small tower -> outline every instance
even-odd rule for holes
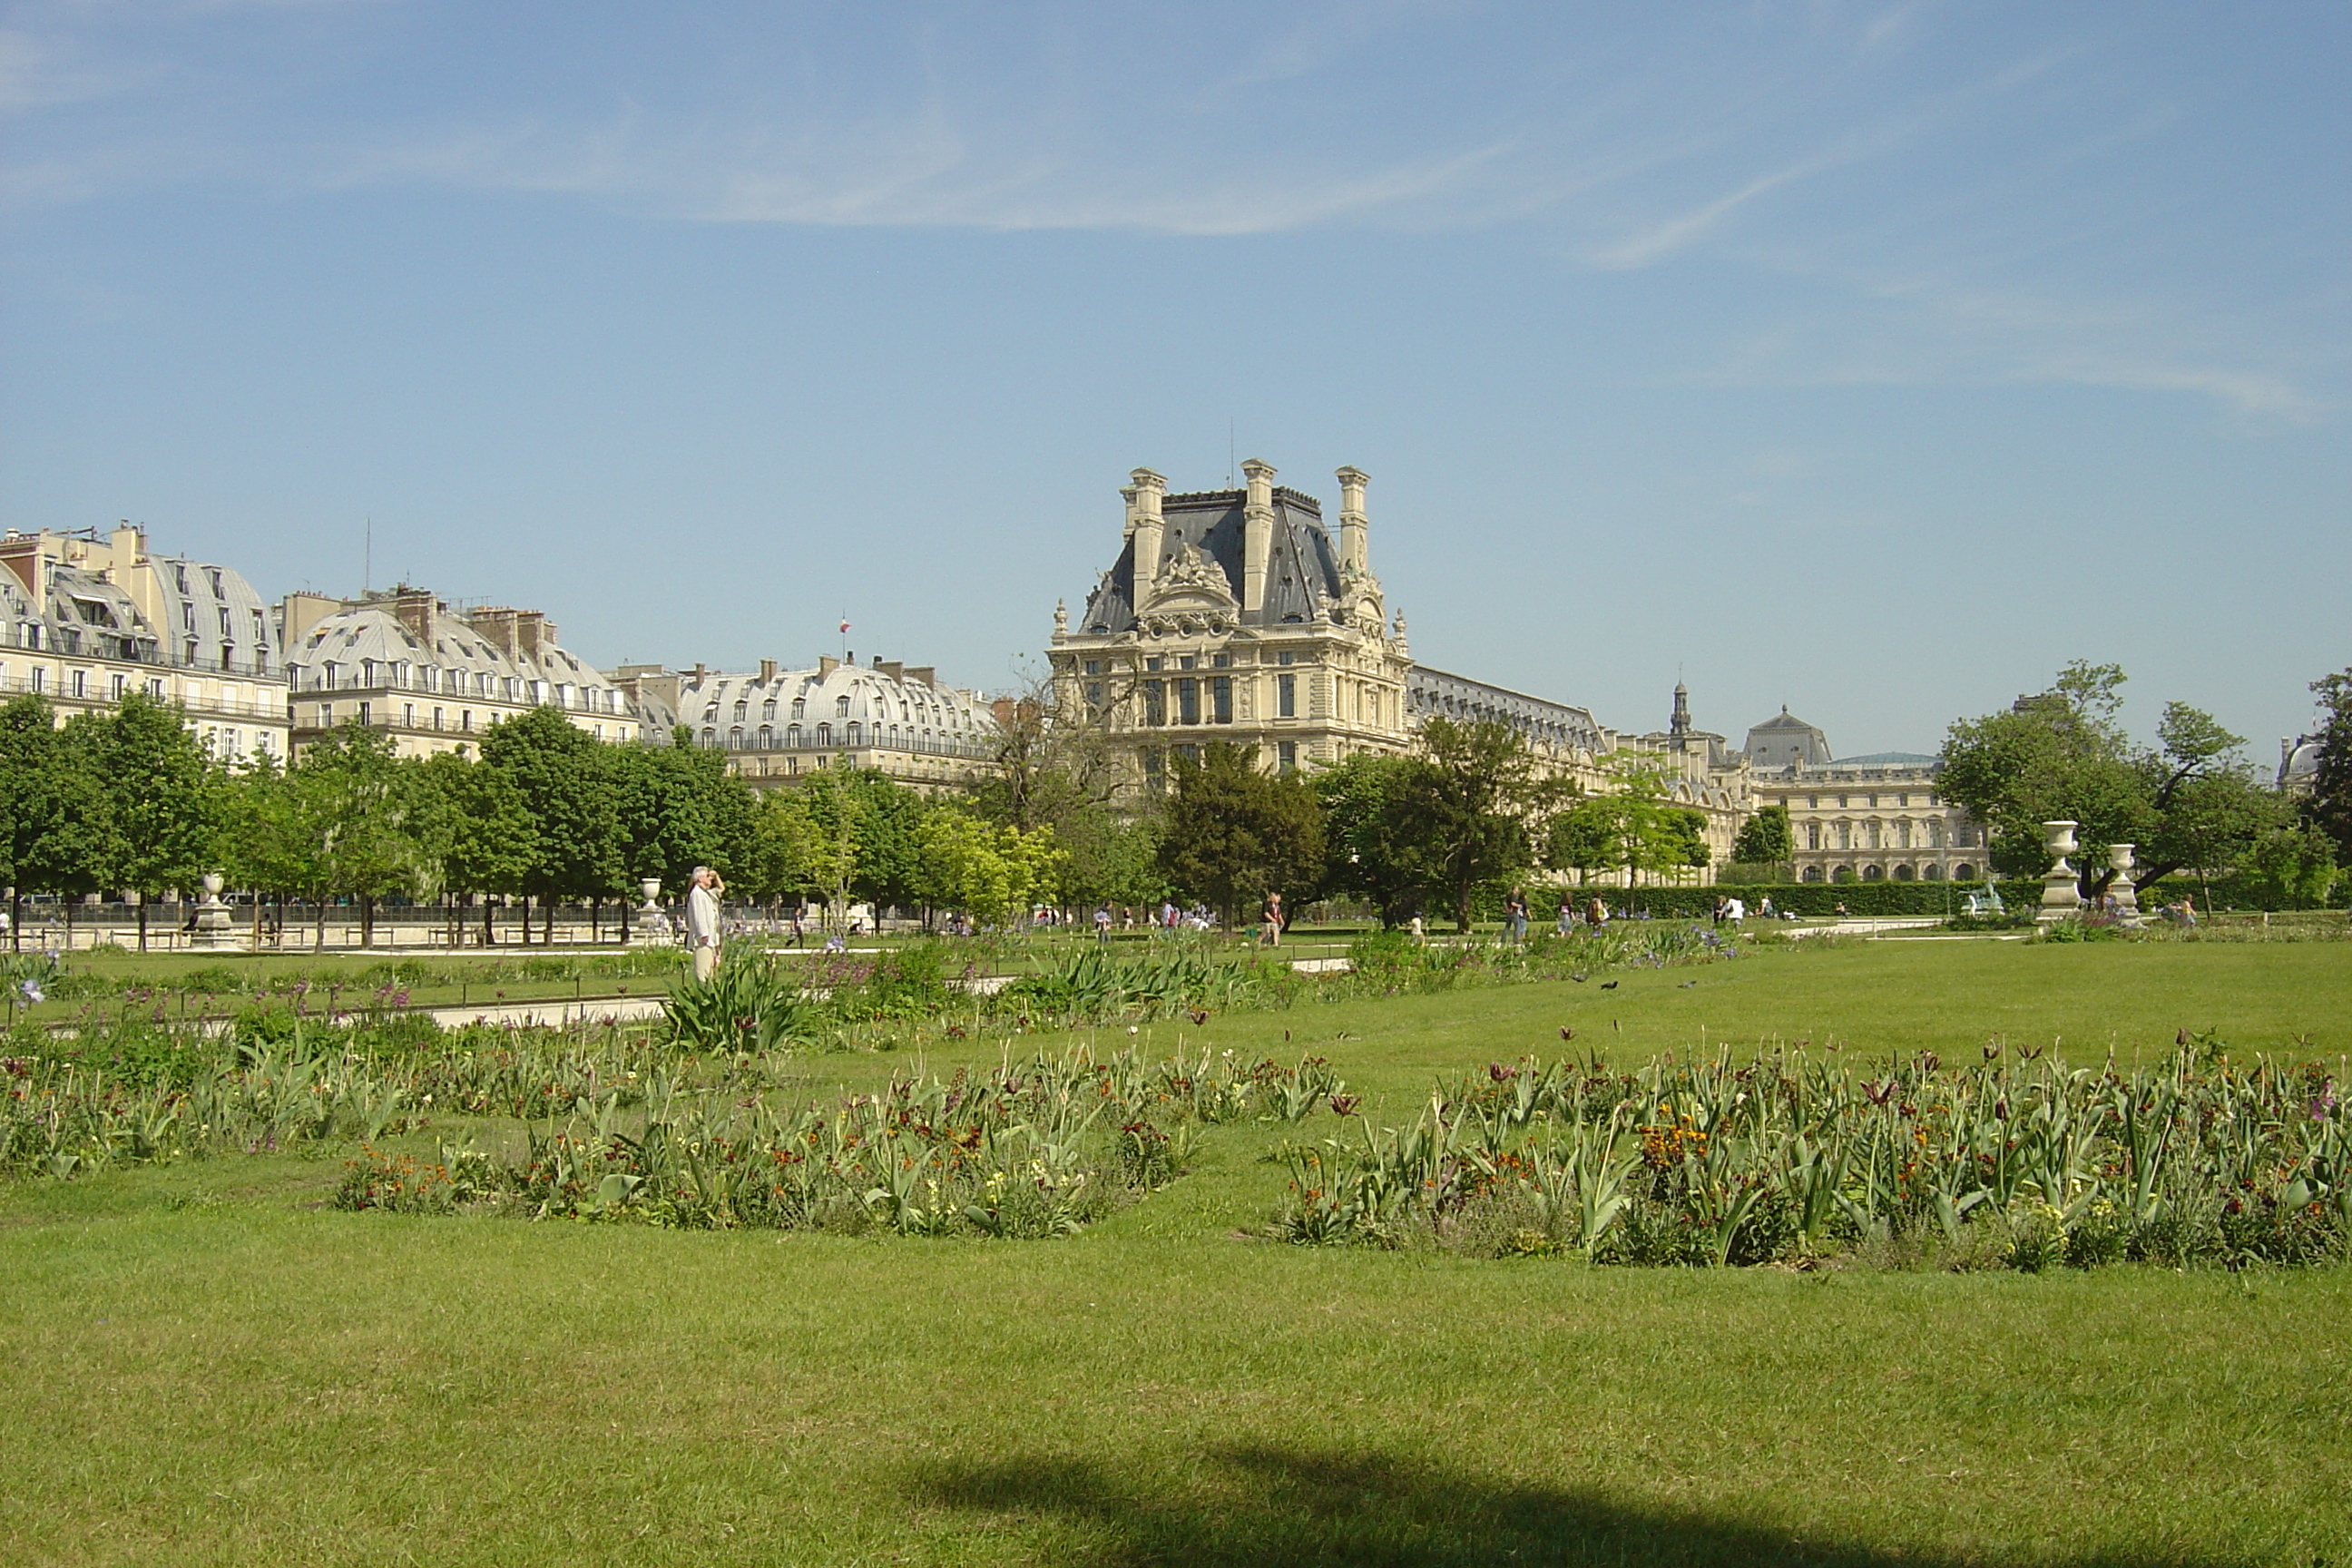
[[[1674,692],[1674,700],[1669,729],[1669,743],[1676,751],[1687,749],[1692,731],[1692,722],[1687,700],[1688,694],[1686,686],[1678,680]]]

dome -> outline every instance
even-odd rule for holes
[[[2321,744],[2317,739],[2306,736],[2283,746],[2283,756],[2277,782],[2281,789],[2310,790],[2315,784],[2321,759]]]
[[[625,716],[630,711],[620,693],[604,677],[541,635],[530,653],[512,652],[478,628],[420,595],[403,601],[372,600],[347,606],[320,620],[287,651],[287,676],[294,691],[394,688],[517,705],[550,704],[568,710]]]

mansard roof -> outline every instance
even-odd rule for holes
[[[1273,488],[1274,521],[1264,603],[1260,610],[1240,613],[1236,619],[1244,626],[1309,623],[1328,615],[1340,596],[1338,549],[1325,531],[1317,499],[1286,487]],[[1166,495],[1161,505],[1164,528],[1163,560],[1175,558],[1181,543],[1198,551],[1223,573],[1237,603],[1243,589],[1244,489]],[[1116,563],[1090,596],[1078,629],[1088,633],[1115,634],[1130,630],[1135,623],[1134,544],[1130,536]]]

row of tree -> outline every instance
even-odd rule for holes
[[[0,879],[23,894],[138,893],[142,924],[158,894],[192,891],[208,871],[259,899],[355,904],[365,927],[386,900],[475,907],[491,941],[500,904],[528,899],[551,928],[555,905],[628,900],[645,878],[678,891],[695,865],[718,867],[737,897],[771,904],[805,899],[950,911],[995,923],[1034,905],[1148,907],[1171,895],[1237,919],[1267,893],[1364,900],[1389,924],[1440,910],[1465,930],[1481,898],[1524,878],[1669,876],[1709,864],[1703,815],[1675,802],[1665,763],[1633,752],[1615,759],[1607,788],[1587,795],[1551,771],[1507,725],[1431,721],[1410,755],[1357,755],[1307,775],[1268,773],[1247,748],[1215,743],[1172,760],[1169,790],[1141,814],[1121,802],[1127,763],[1115,738],[1086,715],[1062,716],[1045,689],[1012,706],[992,765],[957,796],[927,797],[868,769],[820,768],[789,789],[757,795],[682,731],[667,748],[600,742],[547,708],[485,731],[477,755],[401,758],[383,733],[351,724],[308,746],[289,768],[259,759],[232,771],[207,757],[178,710],[133,693],[110,712],[79,714],[60,727],[38,696],[0,706]],[[2166,707],[2154,748],[2135,745],[2119,724],[2121,669],[2078,663],[2005,711],[1952,725],[1938,788],[1989,826],[1995,868],[2030,878],[2047,868],[2041,822],[2074,818],[2084,844],[2136,843],[2140,884],[2179,872],[2249,871],[2277,880],[2288,902],[2318,897],[2352,850],[2352,669],[2314,683],[2323,710],[2316,788],[2292,798],[2259,780],[2239,738],[2185,703]],[[1732,854],[1735,862],[1781,863],[1791,854],[1787,816],[1775,808],[1748,820]],[[2109,874],[2095,855],[2084,869],[2087,891],[2103,891]]]

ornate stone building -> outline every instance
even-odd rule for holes
[[[1937,758],[1919,753],[1885,752],[1834,759],[1822,731],[1790,715],[1784,707],[1781,713],[1750,729],[1745,751],[1754,768],[1756,805],[1783,805],[1789,811],[1797,877],[1807,883],[1865,880],[1972,880],[1985,875],[1987,848],[1983,826],[1937,793]]]
[[[1254,746],[1265,765],[1293,770],[1359,752],[1402,752],[1409,736],[1408,691],[1412,670],[1402,615],[1390,620],[1380,584],[1369,567],[1364,475],[1352,468],[1338,470],[1342,498],[1336,542],[1314,498],[1274,484],[1276,469],[1255,458],[1244,464],[1245,489],[1169,495],[1161,475],[1139,468],[1128,488],[1121,552],[1089,596],[1075,627],[1057,605],[1050,659],[1065,701],[1081,702],[1134,740],[1138,781],[1147,784],[1163,775],[1168,757],[1220,739]]]
[[[61,717],[111,706],[132,689],[180,706],[208,752],[226,762],[288,754],[287,687],[275,626],[264,602],[239,574],[223,566],[150,552],[143,530],[125,524],[101,536],[97,531],[9,532],[0,540],[0,697],[36,692],[50,701]]]
[[[310,593],[289,595],[279,607],[295,748],[352,719],[389,733],[399,754],[469,753],[488,725],[551,704],[571,721],[600,741],[635,741],[641,736],[637,715],[622,689],[559,646],[556,626],[539,611],[495,607],[455,611],[428,591],[404,586],[345,601]]]
[[[612,678],[646,715],[649,735],[662,716],[693,730],[697,744],[726,751],[730,768],[755,789],[779,787],[812,772],[837,765],[877,769],[902,784],[929,793],[961,785],[994,756],[997,725],[992,711],[981,693],[946,686],[929,667],[910,667],[875,658],[867,667],[824,657],[813,668],[782,669],[774,660],[761,660],[756,673],[732,674],[706,670],[672,671],[658,666],[624,666]]]

